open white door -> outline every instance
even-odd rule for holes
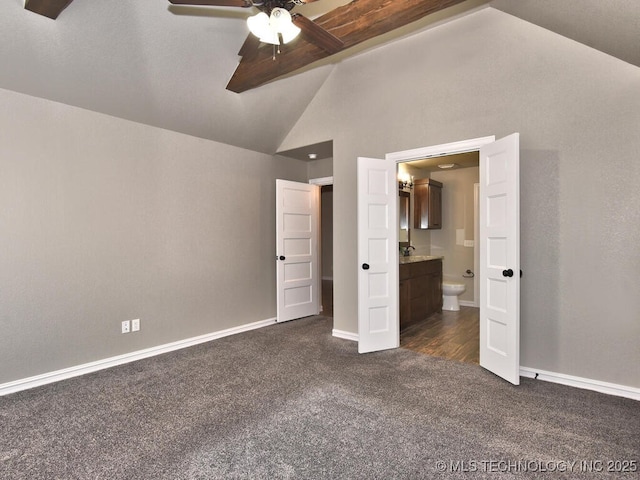
[[[515,385],[519,385],[520,341],[520,298],[519,179],[519,134],[515,133],[480,148],[480,344],[480,365]]]
[[[277,322],[290,320],[319,314],[319,303],[320,282],[318,263],[319,186],[276,179],[276,241],[277,281]]]
[[[358,352],[363,353],[399,347],[398,294],[399,288],[397,254],[398,243],[397,236],[397,202],[398,188],[395,163],[377,159],[365,158],[358,158],[357,169],[358,200],[357,211],[358,233],[358,328],[359,337]]]

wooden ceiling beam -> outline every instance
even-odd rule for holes
[[[313,21],[344,42],[343,50],[418,20],[428,15],[460,3],[465,0],[354,0],[350,3],[335,9]],[[309,42],[301,36],[289,44],[280,47],[281,52],[273,60],[273,49],[271,45],[260,45],[257,52],[243,57],[227,86],[228,90],[238,93],[257,87],[277,78],[295,71],[331,55],[326,51]]]
[[[26,0],[24,8],[33,12],[55,20],[58,16],[73,0]]]

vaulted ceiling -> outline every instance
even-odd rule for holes
[[[7,0],[0,9],[0,88],[11,90],[143,123],[266,153],[273,153],[336,65],[350,56],[483,8],[497,8],[640,67],[640,1],[630,0],[433,0],[398,2],[385,0],[330,0],[321,0],[297,7],[293,11],[316,20],[345,41],[345,48],[332,55],[315,52],[302,39],[283,47],[281,56],[274,62],[264,46],[260,55],[251,55],[242,60],[238,55],[247,37],[246,17],[256,13],[253,8],[205,7],[174,5],[165,0]],[[364,29],[372,35],[363,35],[352,25],[346,28],[339,20],[345,12],[372,3],[383,9],[403,4],[424,12],[418,15],[398,16],[399,20],[380,26],[380,19],[391,15],[358,14],[373,25]],[[241,72],[240,88],[229,82],[238,76]],[[226,90],[227,84],[243,94]]]

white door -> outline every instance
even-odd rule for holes
[[[363,353],[399,347],[398,292],[399,287],[397,253],[398,246],[397,217],[397,208],[398,184],[396,178],[396,164],[388,161],[368,158],[358,158],[357,169],[358,202],[357,206],[358,238],[358,311],[359,353]]]
[[[321,189],[315,185],[276,179],[276,248],[277,276],[277,317],[276,321],[280,322],[319,314],[320,279],[318,268],[319,193]]]
[[[519,212],[519,134],[516,133],[480,148],[480,352],[480,365],[515,385],[519,385],[520,285]]]

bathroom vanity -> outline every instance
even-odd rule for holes
[[[442,311],[442,257],[434,256],[400,256],[399,275],[400,282],[399,291],[400,330],[423,320],[434,313]]]

